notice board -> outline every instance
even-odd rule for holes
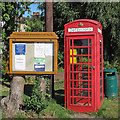
[[[57,72],[57,38],[58,40],[57,34],[56,36],[54,32],[13,32],[9,38],[10,40],[10,59],[9,63],[10,69],[9,69],[11,74],[56,74]]]

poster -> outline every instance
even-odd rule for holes
[[[24,43],[15,43],[15,55],[25,55],[25,54],[26,50],[25,52],[26,48],[26,44]]]
[[[25,65],[26,67],[26,61],[25,57],[26,49],[26,44],[24,43],[15,43],[15,70],[25,70],[26,69]]]
[[[45,58],[34,58],[34,70],[37,71],[45,71]]]
[[[15,55],[15,69],[18,70],[25,70],[25,55]]]
[[[54,49],[53,48],[53,43],[45,43],[45,55],[48,56],[53,56]]]
[[[41,58],[47,56],[53,56],[54,54],[54,46],[53,45],[55,44],[51,43],[34,43],[34,57],[37,58]]]
[[[37,58],[44,58],[45,57],[44,48],[45,50],[44,44],[45,43],[34,43],[34,57]]]
[[[53,53],[54,51],[54,43],[34,43],[34,71],[45,71],[45,66],[46,68],[45,63],[45,58],[47,62],[47,57],[48,59],[50,55],[51,57],[55,54]],[[52,63],[47,63],[50,64]]]

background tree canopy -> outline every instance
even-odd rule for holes
[[[0,2],[0,6],[2,9],[2,21],[6,22],[5,23],[2,28],[2,43],[4,47],[3,46],[2,53],[2,71],[3,75],[6,74],[5,68],[6,66],[6,62],[4,62],[9,60],[9,43],[8,36],[10,36],[10,34],[14,31],[18,31],[19,29],[20,19],[25,12],[25,11],[29,11],[30,12],[29,6],[31,6],[29,5],[33,3],[31,2],[32,3],[26,2],[2,2],[1,4]]]
[[[92,19],[101,22],[103,29],[104,49],[104,61],[108,61],[112,64],[116,63],[116,61],[119,65],[120,61],[120,23],[120,2],[72,2],[53,2],[53,17],[54,27],[53,25],[54,31],[59,37],[59,51],[58,58],[60,67],[63,67],[64,51],[63,53],[64,45],[64,25],[69,22],[79,19]],[[12,32],[16,30],[16,25],[15,18],[22,16],[24,12],[25,11],[29,10],[29,5],[33,3],[19,3],[15,2],[13,3],[2,3],[2,20],[6,22],[6,23],[3,27],[3,31],[2,36],[4,43],[6,46],[8,52],[8,41],[7,36],[9,36]],[[32,18],[27,22],[26,21],[27,26],[26,31],[45,31],[45,2],[40,2],[42,3],[35,3],[40,5],[37,7],[42,11],[40,15],[42,16],[39,18],[36,17]]]
[[[60,39],[60,50],[62,49],[63,51],[63,41],[64,29],[64,25],[69,22],[79,19],[92,19],[101,22],[103,29],[104,48],[104,60],[108,61],[111,63],[117,61],[115,60],[119,60],[120,63],[120,33],[120,12],[120,3],[115,2],[110,3],[104,2],[84,3],[78,2],[80,3],[54,3],[54,31],[59,35]]]

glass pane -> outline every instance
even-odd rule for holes
[[[100,42],[100,48],[102,44],[102,43],[101,39]]]
[[[81,96],[82,92],[81,94],[81,90],[74,90],[74,96]]]
[[[85,65],[74,65],[74,71],[88,71],[88,65],[87,64]]]
[[[100,62],[102,62],[102,56],[100,56]]]
[[[72,97],[71,99],[71,105],[72,103]]]
[[[100,80],[100,86],[102,86],[102,80]]]
[[[71,89],[72,87],[72,80],[71,82]]]
[[[70,55],[77,55],[77,49],[70,49]],[[72,51],[73,51],[73,52],[72,53]]]
[[[89,56],[89,62],[92,62],[91,56]]]
[[[72,65],[70,65],[70,69],[72,72]]]
[[[89,54],[91,54],[91,48],[89,48]]]
[[[102,70],[102,64],[100,64],[100,70]]]
[[[70,77],[72,80],[72,73],[70,73]]]
[[[88,80],[88,73],[82,73],[81,75],[81,79],[84,80]]]
[[[102,101],[102,96],[100,96],[100,101]]]
[[[74,98],[74,104],[77,105],[88,106],[88,103],[89,99],[87,98]],[[90,104],[89,103],[89,105],[90,105]]]
[[[75,56],[77,57],[72,57],[74,58],[70,57],[70,62],[71,64],[73,60],[73,63],[88,63],[88,56]],[[92,62],[91,57],[90,55],[89,57],[89,62],[91,63]]]
[[[74,46],[88,46],[88,39],[74,39]]]
[[[88,97],[88,90],[82,90],[82,96],[84,97]]]
[[[102,72],[100,72],[100,78],[102,78]]]
[[[70,46],[72,46],[72,39],[70,39]]]
[[[71,88],[71,95],[72,97],[72,92],[73,90]]]
[[[89,85],[91,89],[91,85],[92,85],[90,80]]]
[[[88,81],[74,81],[74,88],[88,88]]]
[[[80,55],[88,55],[88,48],[76,48],[76,51],[77,53],[74,52],[73,55],[77,55],[75,54]]]
[[[88,80],[88,73],[74,73],[74,80]],[[89,80],[91,80],[91,72],[89,75]]]
[[[92,69],[91,70],[92,66],[90,64],[89,66],[89,70],[91,73]]]
[[[102,93],[102,86],[100,89],[100,93]]]
[[[89,75],[89,80],[91,80],[92,76],[91,72]]]
[[[89,39],[89,46],[91,46],[91,39]]]
[[[80,78],[80,73],[74,73],[74,80],[79,80]]]

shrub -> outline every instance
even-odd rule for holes
[[[120,73],[120,64],[117,60],[115,61],[114,61],[111,65],[109,61],[104,61],[104,69],[111,69],[109,68],[113,69],[117,69],[117,72]]]
[[[28,99],[24,101],[24,105],[28,107],[27,108],[37,112],[38,113],[47,107],[48,103],[48,98],[46,99],[47,94],[42,95],[41,89],[40,88],[41,78],[40,77],[36,77],[36,81],[35,79],[34,83],[35,81],[32,94]]]

